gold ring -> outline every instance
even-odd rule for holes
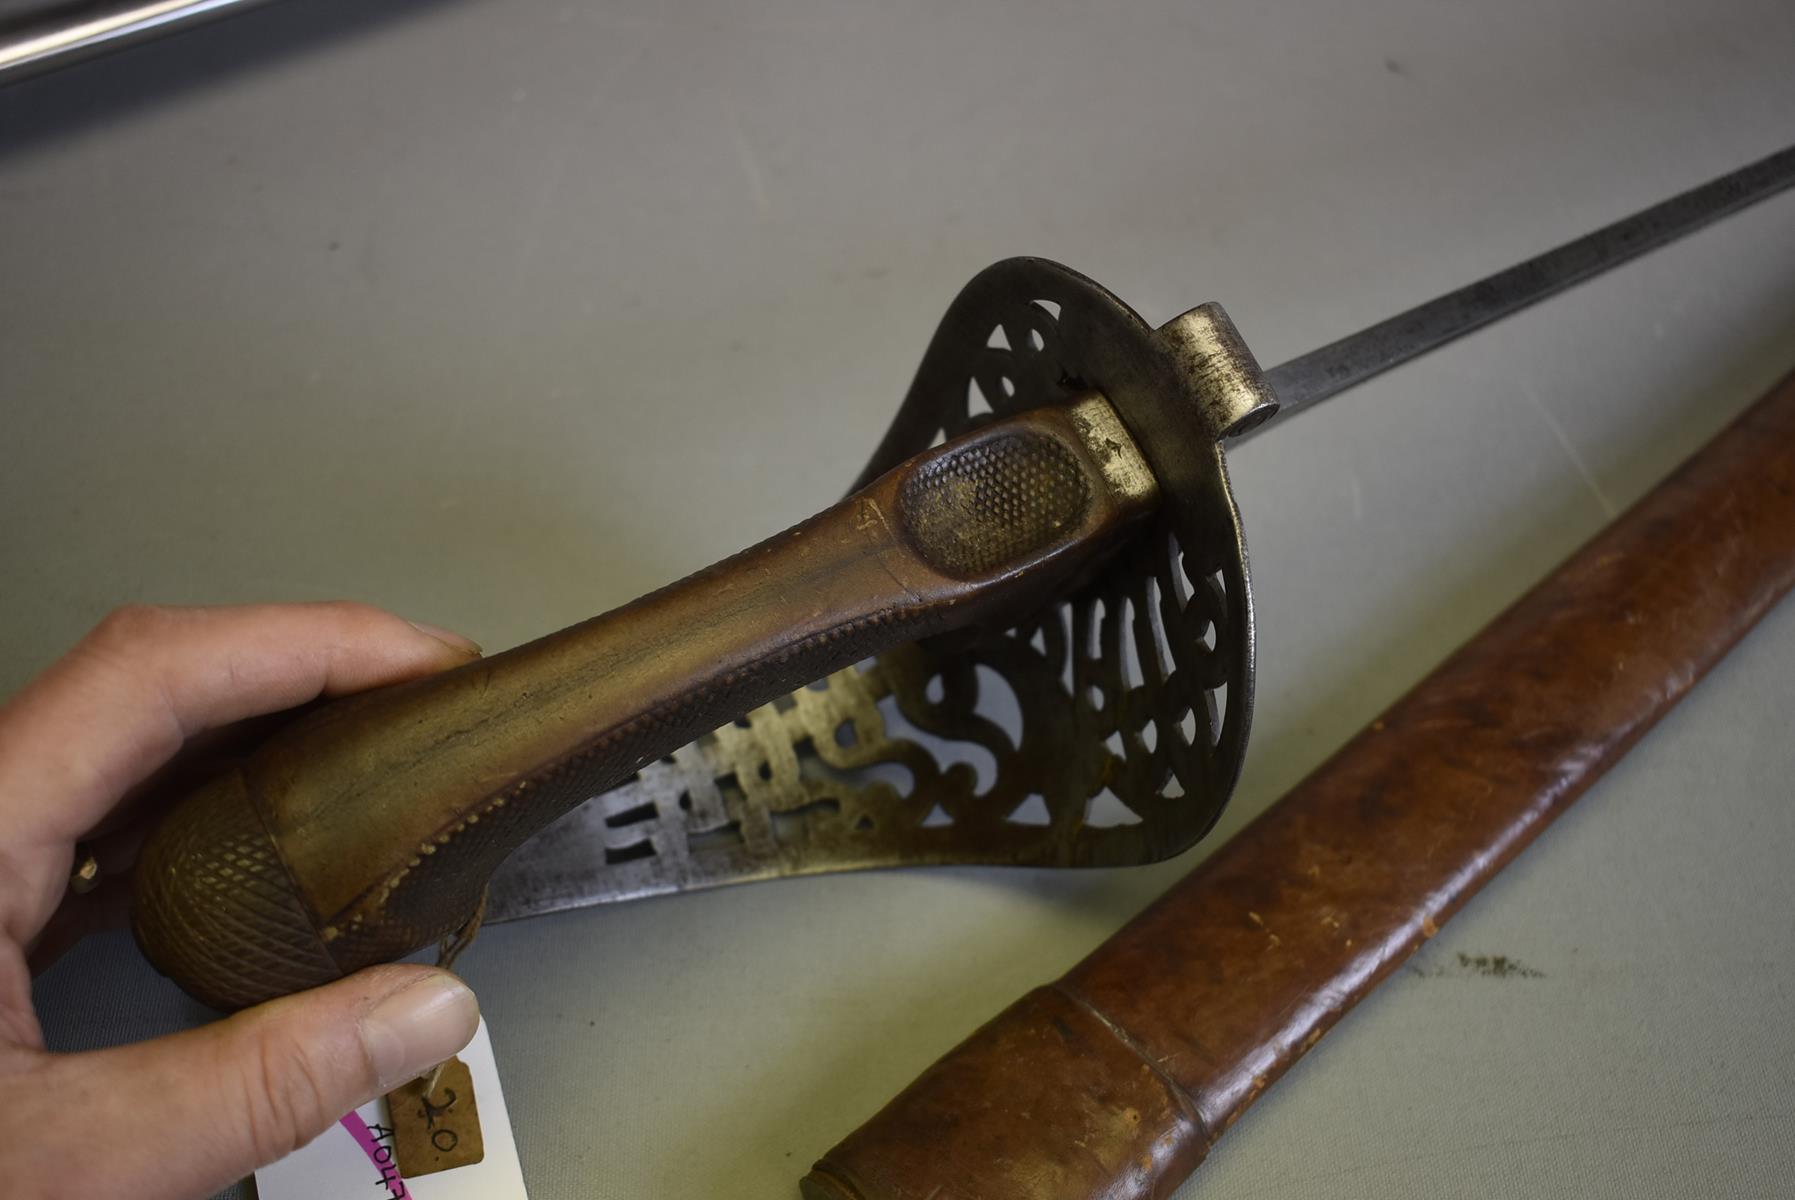
[[[85,894],[95,889],[101,881],[101,871],[97,857],[83,845],[78,844],[76,848],[76,861],[69,878],[69,889],[76,894]]]

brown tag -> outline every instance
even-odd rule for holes
[[[394,1131],[394,1148],[400,1170],[405,1177],[418,1177],[480,1162],[484,1156],[484,1145],[469,1067],[457,1057],[444,1064],[428,1097],[424,1090],[432,1084],[429,1075],[401,1086],[386,1096]]]

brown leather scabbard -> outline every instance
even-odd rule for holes
[[[1795,582],[1795,377],[1790,377],[1499,617],[1192,874],[1061,979],[1025,996],[936,1063],[882,1111],[822,1158],[802,1184],[808,1200],[1144,1200],[1169,1196],[1245,1109],[1662,717]]]

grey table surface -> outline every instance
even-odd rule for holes
[[[1320,4],[658,4],[637,0],[297,0],[0,92],[0,691],[11,691],[117,603],[359,597],[504,647],[614,605],[746,545],[828,503],[871,451],[944,304],[978,267],[1016,252],[1053,256],[1097,277],[1155,321],[1217,298],[1269,364],[1795,140],[1795,10],[1783,0]],[[1158,867],[1106,872],[935,870],[810,879],[586,911],[488,929],[463,964],[487,1012],[533,1197],[789,1197],[807,1164],[1008,1000],[1069,967],[1795,363],[1795,196],[1781,198],[1342,398],[1234,455],[1260,601],[1262,670],[1256,737],[1237,800],[1205,847]],[[1255,1106],[1180,1196],[1754,1196],[1790,1193],[1795,1154],[1794,608],[1784,605],[1626,762]],[[38,983],[52,1044],[71,1050],[173,1030],[204,1018],[118,935],[90,940]],[[1482,974],[1459,956],[1506,955],[1528,974]]]

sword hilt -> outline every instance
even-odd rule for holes
[[[1119,534],[1158,506],[1154,475],[1107,401],[1089,393],[1067,405],[1039,408],[982,427],[903,462],[836,506],[747,551],[617,610],[515,649],[433,677],[338,700],[303,717],[179,804],[146,844],[136,870],[133,927],[147,957],[197,999],[226,1010],[251,1004],[413,952],[463,925],[494,869],[522,841],[570,809],[688,742],[793,688],[906,642],[984,622],[1001,622],[1056,596],[1125,540]]]

